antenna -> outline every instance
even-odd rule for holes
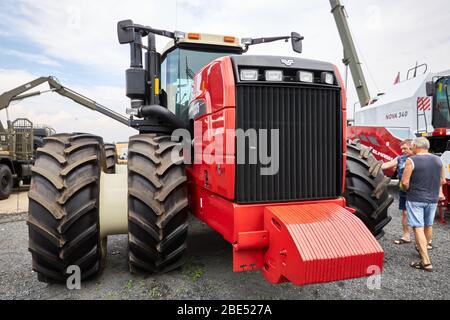
[[[176,5],[175,12],[176,10],[175,17],[175,30],[178,30],[178,0],[175,0],[175,7]]]

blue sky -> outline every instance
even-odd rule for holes
[[[329,0],[310,0],[294,1],[286,0],[270,1],[168,0],[163,2],[154,0],[69,0],[63,1],[1,0],[0,5],[0,93],[39,76],[54,75],[65,85],[110,107],[123,114],[129,103],[124,93],[124,72],[129,62],[127,46],[119,46],[116,37],[116,21],[131,18],[136,22],[170,30],[196,31],[232,35],[241,37],[283,35],[295,30],[305,36],[303,57],[329,61],[336,64],[344,75],[342,48],[330,9]],[[428,63],[431,71],[449,69],[450,38],[448,0],[432,0],[433,5],[420,0],[341,0],[347,8],[351,28],[360,50],[364,68],[372,95],[390,88],[398,71],[402,71],[402,80],[407,71],[416,61]],[[27,116],[33,118],[35,122],[47,123],[60,131],[88,131],[100,134],[110,141],[127,140],[129,135],[135,132],[96,113],[85,109],[54,94],[48,94],[15,104],[10,109],[11,117]],[[264,44],[251,50],[248,54],[295,55],[287,43]],[[356,94],[349,78],[349,107],[356,101]],[[158,49],[163,48],[167,40],[159,38]],[[0,119],[4,119],[4,111],[0,111]]]

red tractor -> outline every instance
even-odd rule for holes
[[[131,45],[131,67],[126,72],[126,92],[131,101],[130,124],[139,130],[139,134],[130,138],[127,167],[118,165],[115,174],[105,174],[105,155],[102,138],[87,134],[61,134],[49,138],[38,152],[30,194],[30,248],[33,258],[33,267],[42,281],[61,282],[67,280],[66,268],[74,264],[80,267],[83,280],[99,272],[104,264],[106,237],[111,234],[128,233],[129,267],[132,272],[160,273],[174,270],[183,264],[186,252],[189,212],[216,230],[231,244],[233,252],[233,271],[261,270],[270,283],[290,282],[299,285],[367,276],[382,269],[384,253],[376,239],[383,235],[382,229],[390,220],[388,209],[393,200],[387,193],[388,178],[383,175],[370,150],[346,139],[346,99],[341,78],[336,67],[328,63],[297,58],[243,55],[251,45],[279,40],[291,40],[294,51],[301,53],[302,37],[294,32],[290,36],[239,40],[233,37],[159,30],[127,21],[118,22],[119,43]],[[161,56],[155,49],[155,35],[170,37],[172,41]],[[149,44],[141,43],[146,36]]]

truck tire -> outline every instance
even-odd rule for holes
[[[79,266],[81,273],[81,281],[97,274],[102,268],[106,254],[106,239],[100,239],[99,224],[99,195],[100,173],[102,168],[106,167],[102,138],[93,135],[76,133],[77,134],[58,134],[44,139],[44,147],[37,149],[37,158],[32,171],[32,177],[29,195],[29,215],[27,223],[29,230],[29,250],[32,255],[32,266],[40,281],[50,283],[65,283],[70,274],[66,273],[69,266]]]
[[[383,228],[390,222],[391,218],[388,214],[388,207],[393,203],[393,198],[388,192],[389,178],[385,177],[381,169],[382,162],[377,161],[372,154],[372,149],[363,146],[357,141],[348,140],[347,145],[346,180],[344,196],[347,202],[347,206],[356,210],[356,214],[377,239],[380,239],[384,234]]]
[[[11,170],[7,165],[1,164],[0,165],[0,200],[8,199],[11,193],[13,185],[13,176]]]
[[[177,154],[176,159],[172,159],[171,154],[177,143],[171,141],[171,136],[160,136],[149,134],[142,134],[130,138],[128,164],[128,233],[129,255],[129,268],[132,273],[139,273],[143,272],[153,274],[164,273],[175,269],[183,265],[185,260],[187,234],[188,228],[187,215],[188,199],[185,170],[181,156]]]
[[[106,173],[108,173],[112,174],[116,173],[117,153],[116,147],[114,144],[106,143],[105,146],[106,160],[106,164],[107,168]]]

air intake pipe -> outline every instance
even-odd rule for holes
[[[141,106],[138,110],[137,117],[142,118],[148,118],[154,121],[159,123],[161,125],[167,125],[175,129],[185,129],[186,125],[171,112],[166,108],[162,106],[158,105],[147,105],[145,106]]]

